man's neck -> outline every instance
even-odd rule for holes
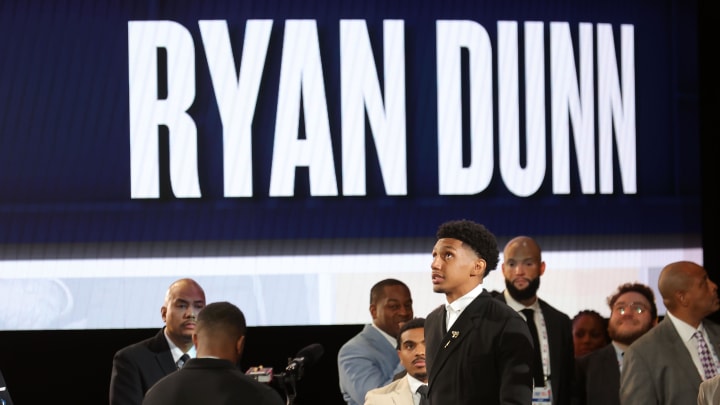
[[[193,343],[191,339],[186,341],[185,339],[179,341],[172,336],[167,332],[167,327],[164,331],[166,338],[185,353],[189,351],[193,346]]]
[[[623,352],[626,350],[629,345],[621,343],[621,342],[614,340],[613,339],[612,343]]]

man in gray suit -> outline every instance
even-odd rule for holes
[[[720,326],[705,317],[720,309],[720,302],[717,295],[718,286],[708,278],[706,270],[698,264],[686,260],[669,264],[662,269],[658,282],[658,286],[667,310],[666,318],[655,327],[628,347],[623,358],[623,368],[621,373],[620,400],[622,405],[647,404],[696,404],[700,383],[707,378],[698,350],[703,340],[709,350],[707,368],[719,369],[718,354],[720,350]]]

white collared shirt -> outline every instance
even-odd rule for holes
[[[427,384],[417,379],[409,374],[405,374],[408,381],[410,391],[411,391],[413,398],[414,405],[419,405],[420,399],[421,399],[420,394],[416,392],[420,385],[427,385]]]
[[[463,296],[450,303],[446,301],[445,307],[446,309],[446,331],[449,331],[451,326],[458,318],[467,306],[478,296],[483,292],[484,288],[482,282]]]
[[[397,348],[397,338],[390,335],[381,329],[376,325],[374,323],[370,324],[390,343],[393,348]]]
[[[543,314],[537,298],[533,304],[527,307],[523,304],[517,301],[510,295],[507,289],[503,292],[507,304],[524,318],[524,315],[520,311],[524,309],[533,309],[534,322],[536,326],[541,348],[541,354],[543,366],[543,370],[545,378],[550,378],[551,374],[548,334]]]
[[[611,342],[615,351],[615,352],[619,367],[619,369],[622,373],[622,368],[624,351],[623,349],[619,347],[619,345],[614,342]]]
[[[170,348],[170,351],[173,357],[173,360],[176,365],[184,353],[167,335],[166,329],[164,329],[164,334]],[[196,349],[194,344],[187,353],[190,358],[196,358]]]

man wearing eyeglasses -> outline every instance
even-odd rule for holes
[[[696,404],[700,383],[717,374],[720,367],[718,356],[720,349],[720,326],[705,317],[720,309],[720,301],[717,294],[718,286],[709,278],[705,269],[699,264],[688,261],[680,261],[669,264],[662,269],[658,282],[658,287],[667,311],[665,318],[626,349],[624,354],[620,386],[620,400],[623,405],[648,404]]]
[[[573,393],[574,403],[580,405],[619,405],[620,374],[622,369],[623,354],[630,344],[642,336],[657,324],[657,309],[652,288],[640,283],[627,283],[619,286],[616,292],[606,300],[611,312],[608,324],[608,333],[611,339],[611,343],[596,351],[580,357],[576,359],[576,388]]]

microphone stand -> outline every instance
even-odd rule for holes
[[[281,373],[280,377],[283,383],[284,392],[286,397],[286,405],[294,405],[297,394],[296,387],[296,379],[295,373]]]

